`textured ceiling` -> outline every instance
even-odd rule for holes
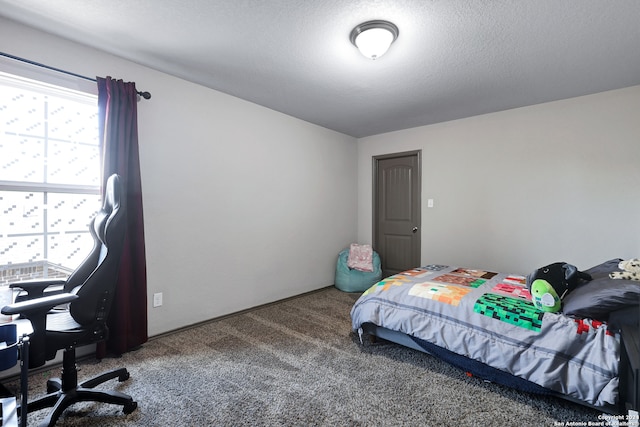
[[[365,136],[640,84],[640,0],[219,0],[0,0],[0,16],[100,49],[147,66],[358,138]],[[352,27],[371,19],[386,19],[398,25],[401,34],[386,55],[375,62],[364,58],[348,41]]]

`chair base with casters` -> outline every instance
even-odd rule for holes
[[[107,372],[78,384],[77,375],[75,347],[64,349],[62,373],[60,378],[55,378],[47,380],[47,395],[28,403],[27,408],[28,413],[47,408],[53,408],[42,422],[40,426],[53,426],[59,417],[68,406],[78,402],[88,401],[122,405],[124,414],[130,414],[137,408],[137,404],[131,396],[114,390],[94,390],[95,387],[107,381],[117,378],[120,383],[129,379],[129,373],[125,367]]]

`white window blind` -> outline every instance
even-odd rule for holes
[[[22,279],[66,275],[76,267],[90,251],[93,241],[88,231],[88,225],[100,206],[100,163],[98,140],[98,112],[96,95],[0,71],[0,284]]]

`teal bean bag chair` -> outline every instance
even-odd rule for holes
[[[382,279],[382,274],[380,258],[377,252],[374,251],[372,256],[373,268],[373,272],[367,272],[349,268],[347,264],[349,253],[349,248],[339,253],[336,266],[335,281],[335,286],[339,289],[346,292],[363,292]]]

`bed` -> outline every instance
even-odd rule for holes
[[[625,396],[621,396],[620,375],[624,371],[623,384],[633,381],[626,369],[621,369],[621,354],[620,323],[629,323],[638,327],[640,282],[631,280],[616,280],[609,278],[609,272],[616,271],[619,260],[613,259],[586,270],[594,278],[565,296],[561,313],[542,312],[536,308],[527,289],[524,276],[483,270],[441,265],[428,265],[403,272],[379,281],[361,295],[351,310],[352,327],[363,339],[367,335],[381,338],[434,355],[476,376],[527,392],[554,395],[610,413],[624,412]]]

